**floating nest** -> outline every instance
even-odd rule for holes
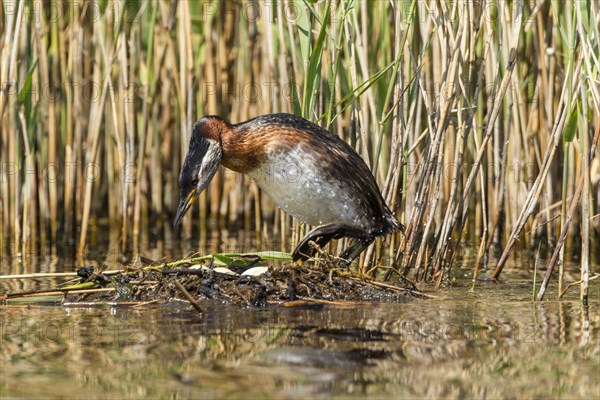
[[[78,278],[52,291],[10,294],[3,297],[5,301],[19,297],[45,296],[62,294],[62,303],[70,305],[83,304],[134,305],[165,302],[177,299],[187,301],[200,312],[203,300],[209,300],[244,306],[263,307],[270,305],[299,306],[319,306],[352,302],[380,301],[389,302],[405,301],[412,297],[428,297],[406,281],[403,285],[381,282],[346,268],[338,268],[332,259],[305,262],[301,265],[291,262],[287,253],[271,253],[265,254],[219,254],[185,259],[172,262],[155,262],[142,258],[128,268],[117,271],[103,271],[93,267],[82,267],[77,273]]]

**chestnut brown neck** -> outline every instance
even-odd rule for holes
[[[205,123],[206,128],[202,130],[202,135],[207,138],[219,141],[221,144],[223,153],[221,163],[227,168],[240,173],[247,173],[257,168],[265,159],[267,150],[265,141],[261,140],[261,135],[254,134],[251,130],[244,128],[243,124],[239,125],[232,125],[220,118],[216,117],[209,117]]]

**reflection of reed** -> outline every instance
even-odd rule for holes
[[[591,71],[598,67],[592,44],[600,41],[595,23],[599,10],[593,1],[585,14],[578,3],[562,2],[489,9],[480,4],[453,2],[454,7],[426,2],[378,2],[372,7],[365,2],[235,2],[222,7],[221,2],[124,2],[107,2],[105,8],[71,2],[63,15],[48,17],[63,1],[32,8],[20,0],[10,12],[2,10],[0,43],[2,95],[0,99],[0,169],[0,242],[14,245],[22,253],[37,254],[49,244],[59,244],[78,238],[77,251],[85,256],[97,230],[105,221],[120,228],[112,235],[118,252],[135,255],[144,237],[156,235],[170,239],[170,219],[177,205],[177,179],[193,122],[206,114],[218,114],[231,121],[242,121],[258,115],[279,111],[298,113],[321,123],[351,143],[371,166],[388,203],[408,228],[406,241],[399,235],[368,249],[362,261],[413,268],[416,277],[441,277],[456,253],[464,232],[479,243],[482,253],[493,244],[508,243],[501,265],[517,238],[526,244],[543,237],[553,241],[561,230],[558,202],[565,204],[573,195],[578,177],[585,171],[584,205],[585,221],[590,216],[589,197],[598,207],[598,160],[587,157],[595,142],[588,139],[600,131],[599,94]],[[187,218],[183,235],[208,238],[216,220],[220,229],[234,225],[253,231],[257,240],[277,240],[285,250],[302,236],[298,223],[277,211],[252,183],[222,169],[194,211],[199,227]],[[581,148],[571,145],[555,148],[565,134],[583,138]],[[322,43],[318,38],[329,4],[332,12]],[[569,237],[577,237],[581,214],[573,215]],[[584,243],[598,233],[584,225]],[[600,218],[593,218],[590,225],[597,230]]]
[[[533,397],[537,394],[589,394],[596,389],[588,381],[596,373],[600,318],[595,314],[587,321],[579,303],[551,302],[536,304],[513,302],[493,304],[483,299],[471,299],[437,302],[435,307],[420,301],[398,304],[382,304],[354,309],[235,309],[207,303],[207,312],[201,317],[174,304],[154,310],[115,309],[113,313],[89,309],[31,308],[26,315],[18,308],[8,308],[0,316],[0,361],[3,366],[3,393],[31,395],[71,395],[82,387],[88,395],[123,397],[140,395],[164,397],[168,394],[221,393],[221,397],[259,396],[270,397],[292,389],[341,394],[351,388],[360,396],[378,394],[394,397],[408,393],[436,396],[458,393],[466,397],[484,393],[496,393],[501,397]],[[70,382],[67,388],[56,384],[56,375]],[[544,385],[530,385],[531,378]]]

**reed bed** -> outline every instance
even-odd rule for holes
[[[487,267],[497,279],[516,246],[534,248],[543,241],[559,266],[575,253],[581,262],[582,286],[589,277],[589,264],[597,254],[599,190],[600,164],[596,145],[600,130],[599,37],[600,12],[597,1],[397,0],[245,1],[3,1],[0,10],[0,153],[1,157],[0,208],[2,247],[33,255],[40,248],[75,239],[81,258],[92,235],[107,225],[118,228],[119,251],[131,257],[144,252],[139,243],[145,235],[192,237],[201,244],[215,220],[223,227],[234,225],[255,232],[258,243],[281,239],[281,250],[290,250],[305,228],[277,209],[254,183],[222,168],[178,234],[169,229],[178,201],[178,174],[194,122],[205,114],[218,114],[234,123],[271,112],[292,112],[316,122],[346,139],[372,168],[388,204],[407,228],[405,237],[399,234],[368,248],[359,261],[363,273],[397,280],[398,275],[440,283],[467,242],[477,249],[473,280]],[[327,250],[334,255],[344,243]]]

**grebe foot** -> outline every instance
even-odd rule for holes
[[[292,255],[292,261],[305,260],[313,256],[317,252],[309,243],[312,239],[318,246],[322,248],[333,239],[339,239],[343,237],[350,237],[363,240],[369,237],[368,233],[362,229],[353,227],[349,225],[334,223],[317,227],[310,231],[301,241],[297,246]]]

